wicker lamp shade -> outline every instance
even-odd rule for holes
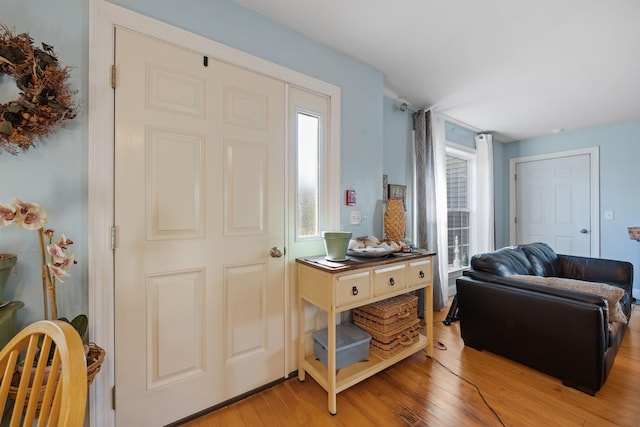
[[[405,232],[406,221],[403,203],[402,199],[398,198],[391,198],[387,200],[387,207],[384,216],[384,227],[387,239],[395,241],[398,241],[404,238]]]

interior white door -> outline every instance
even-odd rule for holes
[[[115,343],[116,425],[157,426],[169,423],[285,376],[284,346],[285,256],[278,257],[278,248],[283,252],[285,223],[284,196],[285,122],[284,83],[139,34],[117,28],[116,39],[117,84],[115,98],[115,223],[118,231],[115,255]]]
[[[591,206],[590,157],[587,153],[579,155],[520,162],[516,164],[516,243],[521,244],[539,241],[547,243],[558,253],[582,256],[591,256]]]

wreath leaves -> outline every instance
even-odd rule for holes
[[[20,150],[25,151],[35,146],[35,142],[49,136],[57,126],[64,126],[66,120],[75,118],[77,109],[73,99],[74,92],[70,90],[67,83],[70,73],[69,68],[60,66],[52,46],[42,43],[42,49],[33,46],[33,41],[27,33],[15,34],[5,26],[0,25],[0,76],[6,74],[13,78],[20,92],[19,98],[0,105],[0,155],[4,152],[16,155]]]

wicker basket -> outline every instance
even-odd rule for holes
[[[394,327],[389,328],[388,325],[392,324],[398,321],[409,318],[417,317],[417,308],[418,296],[408,294],[404,294],[370,304],[354,309],[354,313],[366,318],[378,324],[377,329],[383,330],[386,329],[398,329]]]
[[[99,371],[104,359],[106,353],[105,350],[93,343],[90,343],[88,353],[86,357],[87,365],[87,387],[91,384]],[[16,371],[13,375],[11,385],[9,388],[9,398],[14,401],[17,398],[18,388],[21,376],[20,372]],[[38,396],[38,402],[37,409],[39,410],[41,406],[41,402],[44,396],[45,389],[43,385]],[[32,391],[29,387],[25,401],[25,411],[29,401],[28,397]]]
[[[396,354],[409,346],[413,345],[418,341],[419,331],[419,320],[417,323],[403,330],[387,342],[380,341],[372,338],[370,345],[370,352],[386,359]]]
[[[402,339],[405,335],[406,331],[419,330],[420,324],[420,320],[416,318],[409,324],[401,326],[397,329],[386,332],[381,332],[374,329],[368,329],[365,325],[361,325],[356,322],[354,322],[357,326],[363,329],[371,335],[372,341],[376,341],[383,344],[388,344],[399,338]]]
[[[388,333],[399,329],[403,329],[411,325],[415,321],[416,315],[409,312],[406,313],[393,318],[385,319],[381,319],[364,312],[354,310],[353,317],[354,322],[360,327],[367,330],[374,330],[383,333]]]
[[[86,358],[87,360],[87,381],[88,385],[91,385],[95,377],[100,370],[102,364],[104,360],[106,354],[105,350],[93,343],[89,343],[89,351]]]

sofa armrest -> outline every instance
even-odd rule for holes
[[[456,280],[461,335],[466,345],[479,349],[484,349],[506,357],[560,378],[567,382],[581,385],[595,392],[604,382],[603,358],[608,342],[608,327],[603,309],[600,305],[529,289],[484,282],[464,276]]]
[[[566,255],[558,255],[558,261],[560,268],[560,277],[596,282],[601,282],[617,286],[623,288],[632,300],[632,294],[634,273],[632,264],[628,262],[596,258],[581,257]]]
[[[633,264],[623,261],[565,255],[558,255],[558,259],[561,268],[560,273],[562,277],[572,278],[582,280],[600,282],[605,282],[622,286],[632,286],[634,273],[633,268]]]

